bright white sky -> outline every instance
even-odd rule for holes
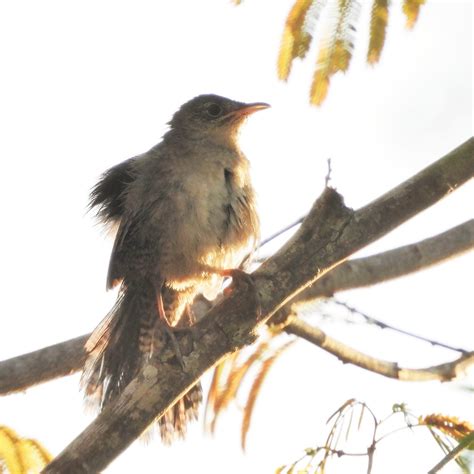
[[[268,2],[248,0],[236,8],[227,0],[164,2],[25,0],[0,5],[0,110],[2,177],[0,200],[2,223],[0,252],[3,320],[0,335],[0,360],[90,332],[112,306],[115,295],[104,290],[111,243],[85,212],[89,190],[103,170],[158,143],[172,112],[183,102],[200,93],[215,92],[241,101],[267,101],[274,107],[251,118],[241,137],[253,169],[265,237],[305,213],[323,188],[327,157],[332,159],[333,183],[353,208],[364,205],[472,136],[472,6],[470,1],[428,1],[413,32],[406,31],[399,1],[393,1],[388,36],[381,63],[373,69],[364,63],[370,1],[363,1],[356,52],[349,74],[333,81],[328,100],[319,110],[308,105],[307,95],[316,52],[312,49],[306,62],[296,64],[288,85],[276,80],[275,64],[283,23],[293,1]],[[301,341],[276,364],[266,381],[256,407],[245,456],[239,448],[240,413],[236,406],[221,420],[215,439],[203,436],[199,423],[192,427],[187,441],[166,449],[156,440],[146,447],[137,443],[106,469],[111,473],[139,472],[268,472],[301,456],[303,448],[322,444],[325,434],[324,419],[348,398],[356,397],[367,402],[382,418],[395,402],[406,402],[415,413],[443,412],[472,420],[472,395],[451,385],[398,383],[341,363],[313,346]],[[344,294],[341,298],[383,321],[444,342],[472,349],[472,278],[473,252],[429,271],[373,288]],[[56,455],[93,419],[84,413],[77,375],[31,389],[27,393],[0,399],[0,423],[10,426],[23,436],[37,438]],[[379,330],[325,323],[327,332],[373,355],[410,366],[422,366],[448,361],[454,354]],[[371,253],[429,237],[473,217],[474,186],[472,182],[363,252]],[[379,446],[373,473],[427,472],[442,456],[429,436],[406,433]],[[366,461],[350,459],[334,466],[337,473],[365,472]],[[451,465],[443,473],[458,472]]]

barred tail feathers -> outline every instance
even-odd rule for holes
[[[112,309],[92,334],[86,344],[86,350],[88,354],[81,379],[81,386],[85,392],[87,400],[101,409],[120,394],[128,383],[136,376],[146,358],[152,354],[153,330],[156,322],[155,291],[153,287],[145,283],[141,285],[126,286],[122,284],[117,301]]]
[[[199,412],[199,407],[202,401],[202,388],[199,381],[161,417],[158,422],[161,438],[164,443],[170,445],[176,438],[184,439],[186,435],[189,422],[197,420]]]
[[[85,392],[87,404],[101,409],[118,396],[137,374],[142,366],[152,355],[160,353],[160,347],[167,335],[158,323],[156,305],[156,289],[144,282],[139,285],[122,285],[116,304],[92,334],[86,344],[87,357],[81,379],[81,386]],[[188,423],[197,419],[199,406],[202,400],[202,388],[198,382],[157,421],[161,437],[164,443],[169,444],[176,438],[184,438]],[[181,312],[190,298],[190,291],[180,293],[164,288],[165,310],[169,315],[179,308]],[[174,319],[179,320],[175,313]]]

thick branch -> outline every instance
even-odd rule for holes
[[[350,260],[345,262],[323,277],[316,283],[293,299],[289,304],[308,302],[323,297],[329,297],[340,291],[370,286],[424,269],[474,249],[474,218],[455,227],[437,235],[418,242],[380,253],[372,256]]]
[[[330,296],[339,291],[371,285],[423,269],[458,255],[474,247],[474,220],[470,220],[438,235],[419,242],[367,257],[346,261],[328,273],[294,298],[277,312],[286,320],[292,309],[294,304],[310,302],[318,298]],[[86,335],[0,362],[0,394],[7,394],[24,390],[37,384],[81,370],[85,356],[83,346],[90,335]]]
[[[53,379],[71,374],[81,369],[85,360],[85,356],[84,345],[89,335],[85,335],[32,352],[0,362],[0,394],[7,394],[24,390],[30,387]]]
[[[263,264],[253,275],[261,313],[256,317],[252,311],[255,307],[251,289],[236,290],[208,313],[195,327],[193,334],[178,335],[186,366],[185,372],[178,364],[161,363],[157,366],[146,365],[116,401],[112,403],[45,469],[45,473],[80,472],[96,472],[104,468],[134,440],[157,416],[161,416],[172,403],[194,384],[204,372],[232,351],[242,348],[254,340],[256,327],[264,323],[289,300],[351,254],[380,237],[444,196],[474,175],[473,138],[423,171],[367,206],[354,213],[343,205],[341,197],[333,190],[327,187],[294,237],[275,255]]]
[[[468,366],[474,364],[474,352],[464,354],[452,362],[430,367],[417,369],[405,368],[399,367],[397,363],[386,361],[372,357],[353,348],[329,336],[319,328],[312,326],[300,319],[296,319],[286,326],[285,331],[300,337],[314,344],[328,352],[334,355],[344,363],[350,363],[360,367],[382,375],[387,377],[405,381],[430,381],[434,380],[443,381],[449,381],[464,373]]]

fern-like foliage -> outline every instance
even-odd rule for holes
[[[37,441],[33,439],[20,438],[13,430],[5,426],[0,426],[0,472],[5,472],[11,474],[30,474],[39,473],[52,459],[51,454]]]
[[[339,0],[336,11],[336,18],[334,27],[331,35],[323,40],[319,53],[310,93],[310,102],[315,105],[321,105],[327,95],[328,90],[331,77],[338,72],[346,72],[351,61],[354,43],[353,42],[353,34],[356,30],[355,25],[359,11],[359,2],[355,0]]]
[[[413,28],[417,20],[419,15],[420,7],[426,3],[426,0],[404,0],[403,6],[402,8],[404,13],[406,17],[406,25],[409,29]]]
[[[244,409],[241,433],[241,444],[242,450],[245,450],[247,436],[255,404],[257,398],[264,380],[273,364],[282,353],[296,341],[292,340],[287,342],[275,350],[265,359],[262,362],[258,372],[252,384]]]
[[[330,0],[329,4],[335,11],[331,33],[320,42],[315,70],[310,90],[310,103],[321,106],[327,95],[331,78],[335,73],[347,71],[353,54],[355,27],[361,4],[358,0]],[[277,72],[279,79],[287,81],[291,72],[293,61],[297,58],[303,59],[307,54],[314,39],[315,26],[323,9],[327,5],[327,0],[295,0],[285,21],[277,64]],[[385,41],[389,14],[390,0],[373,0],[367,61],[370,65],[377,63],[380,59]],[[427,0],[403,0],[403,9],[409,29],[413,27],[418,17],[420,8]]]
[[[457,419],[457,417],[449,416],[442,414],[431,414],[419,418],[419,423],[422,425],[426,425],[430,427],[435,428],[454,439],[459,441],[466,436],[474,432],[474,426],[470,423],[466,421]]]
[[[342,449],[344,444],[352,434],[359,432],[367,414],[370,414],[371,420],[368,420],[376,430],[377,422],[375,416],[371,410],[366,404],[355,399],[349,399],[340,406],[327,420],[327,424],[330,425],[329,432],[323,446],[312,448],[306,448],[302,457],[294,461],[292,464],[280,466],[275,472],[279,474],[290,474],[294,473],[303,474],[323,474],[326,470],[328,462],[331,458],[336,458],[347,455],[354,455],[354,453],[348,453]],[[357,423],[354,423],[354,419],[357,419]]]
[[[320,11],[326,2],[322,0],[297,0],[292,7],[286,20],[282,37],[277,66],[278,77],[282,80],[287,80],[291,71],[292,62],[295,58],[299,58],[303,59],[308,51],[312,41],[315,25]]]
[[[212,419],[207,421],[207,429],[212,433],[214,432],[217,420],[219,416],[228,406],[231,401],[235,399],[239,388],[245,376],[253,366],[257,362],[264,356],[268,346],[268,341],[261,341],[249,357],[241,361],[241,353],[237,352],[216,367],[211,384],[206,405],[206,412],[205,421],[209,412]]]
[[[269,331],[260,343],[255,345],[247,351],[242,351],[235,353],[215,368],[206,404],[204,421],[206,430],[212,433],[215,431],[216,423],[219,417],[228,406],[230,402],[236,399],[244,379],[251,372],[257,371],[247,395],[243,410],[243,416],[241,432],[241,441],[242,449],[245,449],[247,436],[249,430],[256,401],[264,380],[271,367],[282,353],[295,341],[294,339],[284,342],[284,337],[280,337],[280,332]]]
[[[381,54],[385,42],[389,13],[389,0],[374,0],[372,8],[370,27],[370,36],[367,57],[367,62],[370,64],[376,64],[380,59]]]
[[[466,421],[460,420],[456,417],[440,414],[431,414],[419,418],[419,424],[427,426],[431,434],[436,442],[446,455],[456,448],[456,444],[468,438],[474,436],[474,426],[470,423]],[[461,469],[463,473],[469,474],[470,470],[469,461],[462,456],[455,457],[455,461]],[[467,446],[468,449],[474,449],[474,442],[471,446]]]
[[[367,472],[371,472],[371,467],[378,443],[403,429],[409,430],[427,428],[446,455],[456,448],[455,442],[464,443],[461,447],[471,448],[471,439],[474,435],[473,426],[469,423],[444,414],[435,414],[417,417],[409,411],[405,403],[393,404],[391,413],[380,420],[366,403],[353,399],[349,399],[340,406],[329,418],[327,422],[329,431],[323,445],[312,448],[305,448],[303,456],[290,464],[281,466],[275,472],[279,474],[290,474],[298,472],[299,474],[322,473],[327,472],[327,462],[345,456],[367,456],[368,466]],[[361,426],[372,430],[367,447],[358,452],[349,452],[345,450],[345,443],[354,435],[360,437]],[[454,459],[461,468],[463,473],[470,474],[468,461],[461,456]],[[400,426],[394,429],[389,421],[394,417],[402,418]],[[388,431],[385,425],[389,426]]]

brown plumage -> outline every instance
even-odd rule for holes
[[[115,306],[91,336],[86,345],[88,355],[81,381],[87,397],[103,407],[116,398],[136,375],[145,361],[159,353],[166,338],[171,337],[169,327],[190,325],[189,307],[198,293],[212,300],[220,290],[225,271],[239,267],[246,255],[254,250],[259,237],[259,223],[255,208],[254,193],[249,174],[249,163],[240,150],[237,141],[239,127],[248,115],[269,105],[261,103],[245,104],[214,95],[201,95],[184,104],[171,119],[170,128],[160,143],[147,152],[124,162],[105,172],[92,191],[90,206],[98,210],[98,217],[103,223],[117,228],[107,279],[107,289],[120,284],[119,295]],[[176,436],[184,437],[187,422],[197,417],[197,409],[202,397],[198,383],[159,420],[162,439],[168,443]]]

